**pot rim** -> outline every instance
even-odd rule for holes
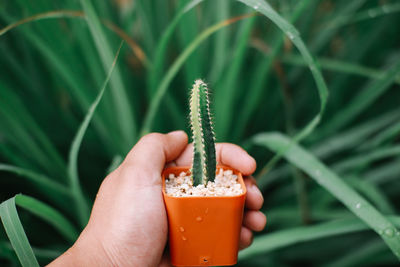
[[[165,175],[175,169],[180,169],[183,171],[185,170],[190,173],[190,166],[178,166],[168,167],[163,170],[162,175],[162,191],[164,198],[179,199],[212,199],[232,199],[241,197],[246,195],[247,194],[247,190],[244,181],[242,173],[235,169],[231,167],[224,165],[217,165],[217,169],[220,168],[227,170],[227,169],[231,170],[235,173],[234,174],[238,176],[238,180],[241,185],[243,191],[242,194],[237,195],[233,196],[189,196],[179,197],[168,195],[165,191],[165,179],[167,179],[167,175]]]

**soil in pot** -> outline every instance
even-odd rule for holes
[[[207,197],[214,196],[236,196],[242,194],[243,190],[241,185],[238,180],[238,176],[234,174],[232,170],[225,170],[225,172],[222,168],[218,168],[214,183],[209,181],[206,185],[201,184],[193,187],[193,182],[190,176],[190,173],[182,172],[177,176],[173,173],[169,174],[165,182],[165,189],[167,194],[174,197],[199,197],[203,196]]]

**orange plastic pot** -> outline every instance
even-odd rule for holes
[[[242,186],[243,193],[237,196],[211,197],[174,197],[170,196],[165,193],[165,180],[171,173],[178,175],[182,172],[190,173],[189,167],[174,167],[165,169],[163,173],[163,194],[168,216],[169,230],[169,243],[171,260],[173,265],[178,266],[197,266],[234,265],[237,261],[240,233],[243,216],[246,190],[241,173],[224,166],[218,166],[217,169],[222,168],[225,170],[231,169],[238,177],[238,179]]]

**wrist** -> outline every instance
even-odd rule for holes
[[[109,257],[107,253],[103,248],[102,243],[88,235],[85,230],[84,230],[74,245],[59,257],[49,264],[48,267],[67,266],[115,266]]]

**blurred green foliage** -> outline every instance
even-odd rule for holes
[[[255,237],[254,245],[240,254],[239,266],[397,266],[400,255],[400,216],[396,216],[400,207],[400,104],[400,2],[393,0],[302,0],[272,0],[267,3],[261,0],[175,1],[121,0],[97,1],[0,0],[0,113],[0,200],[5,202],[0,207],[0,216],[7,232],[0,230],[0,266],[18,265],[19,260],[9,240],[11,228],[24,237],[14,205],[22,208],[17,211],[34,253],[40,265],[47,263],[69,247],[87,219],[88,211],[103,178],[118,164],[143,133],[151,131],[165,132],[180,129],[188,131],[188,96],[192,82],[198,78],[205,79],[211,89],[217,141],[236,143],[245,147],[258,161],[256,176],[265,198],[264,211],[268,218],[268,227]],[[122,39],[124,43],[109,82],[106,78]],[[100,101],[96,110],[88,111],[96,98]],[[18,249],[30,251],[23,243]]]

